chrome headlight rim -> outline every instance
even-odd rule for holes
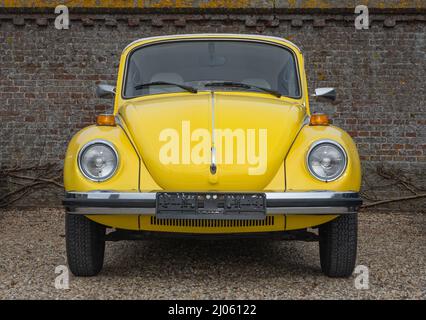
[[[333,140],[326,139],[322,139],[315,142],[311,145],[307,153],[306,160],[306,166],[311,175],[316,179],[321,181],[324,182],[331,182],[336,180],[340,178],[345,172],[347,168],[348,164],[348,157],[345,149],[337,142]],[[340,173],[339,175],[330,179],[323,178],[318,176],[311,168],[309,164],[309,158],[313,150],[321,144],[330,144],[338,148],[342,153],[344,157],[344,161],[345,161],[343,169]]]
[[[91,181],[96,182],[103,182],[108,180],[113,177],[118,169],[120,162],[118,153],[113,143],[110,142],[102,139],[97,139],[89,142],[82,147],[78,154],[78,166],[80,171],[84,177]],[[103,144],[110,148],[113,152],[116,158],[117,163],[116,166],[112,172],[107,176],[103,178],[95,178],[91,176],[83,169],[81,161],[81,158],[84,153],[86,149],[96,144]]]

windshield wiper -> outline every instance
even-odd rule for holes
[[[137,90],[152,86],[164,86],[166,85],[171,86],[175,86],[185,90],[192,93],[197,93],[198,91],[197,89],[190,86],[188,86],[176,83],[160,81],[155,81],[157,82],[142,83],[144,84],[136,85],[134,88]]]
[[[279,98],[283,95],[277,91],[270,89],[253,85],[243,83],[239,82],[225,81],[223,82],[211,82],[204,85],[206,87],[231,87],[247,89],[257,89],[266,92]]]

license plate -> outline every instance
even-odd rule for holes
[[[199,219],[264,219],[266,215],[266,196],[262,193],[169,193],[163,192],[156,195],[156,214],[157,218]]]

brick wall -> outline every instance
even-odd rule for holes
[[[2,12],[0,16],[0,167],[51,162],[62,163],[68,140],[80,129],[93,123],[96,114],[111,110],[111,106],[103,100],[96,99],[94,92],[96,83],[100,81],[114,83],[121,51],[127,44],[138,38],[155,35],[206,32],[259,33],[287,38],[301,47],[306,59],[310,92],[316,87],[332,86],[338,88],[338,100],[332,104],[312,103],[312,110],[329,112],[334,123],[348,131],[357,143],[365,171],[365,183],[381,193],[390,196],[401,195],[399,187],[380,180],[373,173],[375,167],[380,164],[402,170],[420,187],[425,187],[426,155],[426,63],[426,20],[424,12],[403,11],[373,13],[370,29],[361,31],[354,28],[354,13],[330,9],[319,12],[299,8],[299,12],[287,12],[276,9],[260,12],[194,12],[164,14],[139,12],[135,14],[116,12],[71,13],[71,28],[67,30],[56,30],[53,24],[55,15],[38,12]],[[60,190],[45,191],[17,203],[21,205],[59,204]],[[425,201],[403,203],[402,208],[425,209]],[[13,187],[3,183],[3,190]]]

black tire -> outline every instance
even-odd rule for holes
[[[75,276],[83,276],[85,277],[97,275],[101,270],[103,266],[105,246],[105,235],[106,227],[95,222],[81,215],[66,214],[65,228],[66,230],[66,245],[68,264],[71,271]]]
[[[324,274],[330,277],[347,277],[351,276],[355,268],[357,251],[357,234],[358,224],[357,213],[340,216],[334,220],[320,226],[319,231],[320,240],[319,244],[320,250],[320,258],[321,268]]]

